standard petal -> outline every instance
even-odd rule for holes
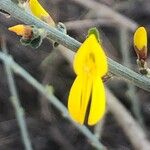
[[[97,42],[99,41],[97,41],[95,36],[94,35],[91,41],[91,48],[92,52],[91,52],[94,56],[95,60],[95,64],[96,74],[100,77],[104,76],[107,72],[108,70],[107,58],[103,48],[102,47],[100,43]]]
[[[88,60],[89,56],[92,56],[94,61],[93,62],[95,66],[93,69],[95,69],[97,75],[101,76],[100,77],[104,76],[107,72],[108,71],[107,58],[103,49],[99,42],[97,40],[94,34],[91,34],[84,42],[79,49],[75,55],[74,61],[73,66],[74,64],[74,69],[76,74],[81,74],[84,70],[85,66],[87,62],[87,58]]]
[[[68,107],[69,113],[73,120],[74,120],[79,123],[81,123],[80,120],[80,116],[81,100],[82,84],[82,78],[81,76],[77,76],[71,88],[69,95],[68,103]]]
[[[97,77],[96,77],[93,82],[92,98],[91,102],[90,111],[88,119],[88,123],[89,125],[93,125],[97,123],[100,119],[101,120],[105,112],[105,108],[106,102],[104,85],[101,78]]]
[[[93,35],[90,36],[85,40],[76,53],[74,57],[74,60],[73,64],[74,70],[76,74],[80,74],[83,73],[83,68],[85,64],[87,58],[91,50],[91,45],[90,47],[91,42],[90,41],[92,40],[92,36],[95,36]]]

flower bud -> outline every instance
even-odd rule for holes
[[[144,27],[140,27],[135,31],[134,36],[134,48],[139,60],[146,60],[147,56],[147,33],[145,28]]]
[[[43,39],[46,38],[47,34],[48,33],[44,30],[46,29],[38,28],[35,26],[19,25],[17,25],[15,26],[9,28],[8,27],[9,31],[15,32],[17,35],[22,36],[20,40],[21,43],[26,46],[29,45],[34,48],[38,48],[41,44]]]
[[[28,39],[32,36],[32,27],[25,25],[18,24],[20,25],[13,26],[8,28],[8,30],[16,33],[16,34],[25,38],[29,38]]]

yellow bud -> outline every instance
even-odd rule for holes
[[[8,28],[8,30],[16,33],[17,35],[22,36],[28,38],[32,36],[32,28],[29,26],[18,24],[20,25],[13,26]]]
[[[140,27],[135,31],[134,36],[134,42],[133,40],[134,44],[134,47],[136,52],[139,59],[146,59],[147,55],[147,33],[145,28],[144,27]]]
[[[144,27],[139,27],[136,31],[134,35],[134,45],[138,48],[136,49],[141,50],[144,48],[142,47],[147,47],[147,33]]]

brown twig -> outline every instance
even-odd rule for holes
[[[132,20],[125,16],[113,10],[107,6],[103,4],[97,2],[93,0],[69,0],[72,1],[81,5],[89,9],[90,9],[94,10],[96,15],[98,16],[96,17],[105,17],[114,20],[117,24],[121,24],[120,25],[125,27],[131,30],[132,31],[133,31],[137,28],[138,24]]]
[[[70,21],[63,23],[66,25],[67,29],[68,30],[72,30],[87,28],[94,26],[99,26],[97,25],[106,26],[111,26],[111,27],[116,25],[114,20],[105,18],[98,18],[96,19],[88,19],[80,20]]]

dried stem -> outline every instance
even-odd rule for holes
[[[8,81],[8,84],[10,92],[11,95],[10,100],[14,108],[16,115],[18,123],[20,129],[23,142],[24,145],[26,150],[32,150],[31,142],[30,140],[28,131],[25,119],[24,111],[20,103],[19,97],[17,91],[15,83],[14,78],[11,67],[11,64],[7,61],[3,61],[5,68]],[[7,55],[7,51],[4,40],[2,40],[2,49]]]
[[[129,139],[131,143],[134,147],[137,150],[150,150],[150,144],[142,128],[136,122],[132,116],[127,110],[119,101],[107,88],[107,100],[109,109],[112,114],[118,123],[122,128],[124,131],[124,132]]]
[[[116,23],[129,29],[132,31],[133,31],[137,28],[138,24],[132,20],[125,16],[124,16],[108,7],[108,6],[105,5],[92,0],[70,0],[81,5],[85,7],[94,11],[96,13],[93,15],[97,15],[97,17],[104,17],[114,20]]]
[[[99,26],[97,25],[105,26],[109,26],[113,27],[111,26],[116,26],[116,24],[114,20],[105,18],[99,18],[95,19],[87,19],[81,20],[69,21],[64,23],[66,26],[68,30],[74,30],[88,28],[94,26]]]
[[[67,119],[81,132],[86,136],[93,146],[99,150],[103,150],[105,149],[104,147],[88,128],[86,126],[82,126],[74,122],[70,117],[68,113],[68,112],[67,108],[63,105],[58,98],[54,96],[52,92],[51,92],[45,87],[41,84],[35,79],[27,72],[15,62],[14,61],[11,56],[9,56],[1,52],[0,53],[0,58],[2,61],[7,63],[15,73],[19,74],[22,77],[28,82],[44,96],[46,97],[49,102],[61,112],[63,116]]]

